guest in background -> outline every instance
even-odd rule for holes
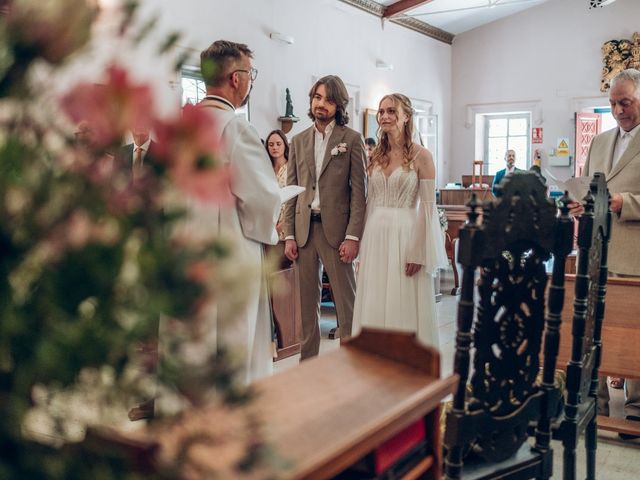
[[[287,165],[289,154],[289,145],[285,133],[281,130],[277,129],[270,132],[263,143],[269,157],[280,188],[287,186]],[[267,257],[276,270],[283,270],[289,268],[292,263],[284,254],[284,237],[283,226],[285,203],[281,208],[276,227],[278,233],[279,241],[276,245],[266,245],[266,249]],[[277,330],[281,324],[274,307],[274,298],[272,293],[272,308],[274,323],[272,326],[272,338],[274,358],[277,358],[278,337]],[[276,271],[272,276],[271,282],[274,282],[273,278],[279,274]]]
[[[139,176],[145,163],[151,161],[153,157],[154,142],[151,139],[149,126],[139,125],[134,127],[132,131],[133,143],[128,144],[121,147],[115,152],[115,163],[121,168],[130,168],[133,176],[134,180]]]
[[[375,139],[371,137],[367,137],[365,140],[365,151],[367,158],[367,166],[368,168],[371,159],[371,155],[376,146],[376,141]]]
[[[505,158],[506,168],[501,170],[497,172],[493,180],[492,189],[494,196],[497,196],[497,187],[502,180],[506,175],[515,171],[519,171],[521,170],[515,167],[516,155],[515,150],[510,149],[505,152]]]
[[[273,130],[266,138],[265,147],[269,157],[280,188],[287,186],[287,165],[289,154],[289,146],[288,141],[284,132],[280,130]],[[276,227],[279,237],[280,242],[284,241],[283,227],[284,211],[284,204],[281,209]],[[279,244],[282,248],[282,255],[284,255],[284,248],[283,244]]]

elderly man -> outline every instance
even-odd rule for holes
[[[637,254],[637,246],[640,240],[640,70],[628,69],[617,74],[612,81],[609,96],[612,113],[619,127],[600,134],[593,139],[583,173],[590,178],[596,172],[604,172],[611,197],[611,208],[613,215],[611,238],[608,251],[608,266],[611,276],[630,277],[640,277],[640,258]],[[640,421],[640,380],[626,380],[625,385],[625,396],[624,415],[629,420]],[[601,377],[598,395],[598,404],[599,414],[609,415],[609,394],[605,377]],[[583,209],[582,205],[575,203],[571,205],[573,214],[581,214]],[[629,435],[620,434],[621,438],[633,438]]]

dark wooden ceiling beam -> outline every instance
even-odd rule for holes
[[[404,13],[421,5],[429,3],[434,0],[400,0],[396,2],[385,7],[383,15],[383,18],[388,18]]]
[[[429,37],[445,43],[451,45],[454,38],[453,34],[437,28],[416,18],[401,14],[396,15],[392,18],[383,18],[384,6],[376,1],[372,0],[337,0],[343,3],[347,4],[380,18],[384,21],[388,21],[410,29]]]

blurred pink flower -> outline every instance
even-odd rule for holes
[[[151,88],[145,84],[132,84],[125,69],[116,65],[110,65],[106,71],[105,84],[80,83],[62,98],[61,103],[63,109],[75,123],[86,122],[91,131],[91,142],[95,147],[102,148],[120,143],[125,133],[137,125],[149,125],[153,123],[154,114]]]
[[[83,209],[79,208],[72,213],[65,226],[66,240],[67,244],[72,248],[77,249],[84,247],[91,237],[92,223],[89,214]]]
[[[217,153],[220,149],[215,122],[213,117],[201,108],[187,104],[184,108],[181,116],[169,122],[158,122],[155,127],[157,142],[156,156],[165,164],[173,181],[179,189],[205,203],[223,204],[232,201],[232,196],[230,188],[231,172],[227,166],[220,165],[217,159]]]
[[[40,57],[53,64],[58,64],[71,54],[86,44],[90,36],[92,23],[97,11],[95,1],[91,0],[14,0],[9,4],[3,1],[2,11],[7,14],[7,26],[10,33],[9,37],[16,51],[25,52],[34,57]]]
[[[215,278],[215,268],[214,263],[207,259],[203,259],[198,261],[194,262],[187,266],[186,273],[187,278],[201,284],[206,284],[211,281],[212,278]]]

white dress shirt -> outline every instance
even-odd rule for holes
[[[320,207],[319,188],[318,183],[329,139],[335,126],[335,120],[326,126],[324,134],[318,130],[314,122],[314,152],[316,171],[316,187],[313,202],[312,200],[311,207],[312,211],[317,213],[320,212]]]
[[[628,132],[626,132],[621,128],[619,128],[618,136],[616,142],[612,159],[611,169],[613,169],[616,165],[633,139],[640,129],[640,124]]]

